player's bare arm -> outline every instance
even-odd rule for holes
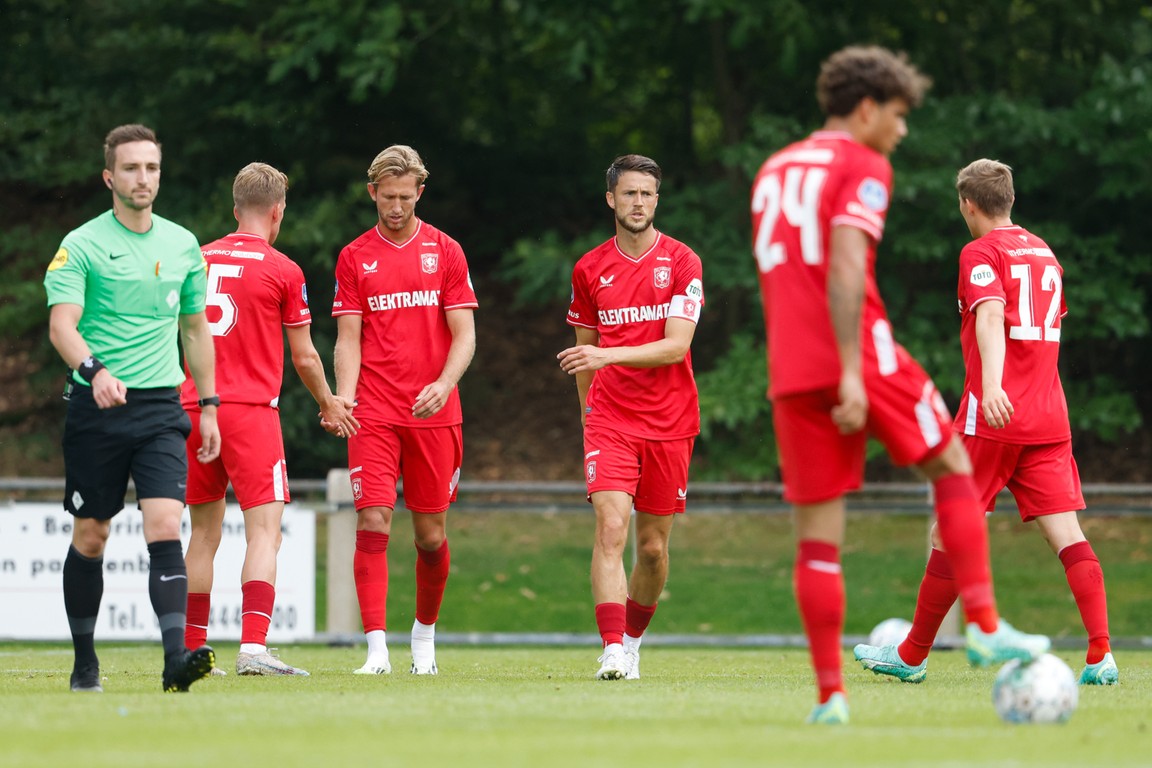
[[[982,396],[981,407],[985,420],[990,427],[998,430],[1008,425],[1014,412],[1014,407],[1002,387],[1003,374],[1006,351],[1004,305],[998,300],[989,300],[978,303],[974,309],[976,316],[975,331],[982,369]]]
[[[839,404],[833,408],[831,414],[834,422],[842,433],[849,434],[863,429],[867,420],[868,402],[863,382],[860,340],[868,245],[868,236],[863,230],[846,226],[837,226],[832,229],[829,252],[828,293],[829,310],[838,348],[841,366],[841,378],[839,386]]]
[[[353,403],[334,394],[331,390],[325,375],[322,361],[312,342],[309,325],[287,327],[287,336],[294,368],[320,408],[321,423],[327,431],[340,437],[346,437],[356,434],[359,427],[358,422],[352,414]]]
[[[427,418],[439,412],[447,403],[451,393],[470,364],[475,352],[476,342],[473,309],[454,309],[446,312],[445,316],[452,338],[445,364],[437,380],[425,386],[418,395],[413,405],[413,415],[417,418]]]
[[[187,364],[201,399],[215,396],[215,353],[214,342],[205,312],[179,315],[180,332]],[[219,457],[221,441],[217,420],[217,407],[209,405],[201,408],[199,429],[201,434],[202,444],[197,453],[198,460],[207,464]]]
[[[585,425],[587,395],[595,375],[595,371],[582,371],[573,373],[576,379],[577,389],[580,411],[581,425]],[[574,326],[577,347],[585,346],[598,347],[599,343],[599,333],[596,329]],[[561,366],[563,369],[563,355],[570,350],[565,350],[558,354],[557,358],[561,360]]]
[[[360,372],[362,319],[361,315],[342,315],[337,318],[338,334],[334,349],[334,369],[336,381],[336,392],[338,396],[355,404],[357,386]]]
[[[609,365],[615,365],[639,368],[661,367],[682,362],[689,351],[696,327],[695,323],[685,319],[673,317],[666,321],[664,338],[644,345],[602,348],[594,345],[580,345],[564,350],[557,356],[563,370],[570,374],[593,372]]]
[[[90,349],[77,329],[84,309],[76,304],[61,303],[52,306],[50,312],[49,329],[51,342],[66,364],[74,370],[78,370],[83,362],[91,357]],[[98,370],[91,381],[94,400],[101,410],[126,404],[126,386],[107,369]]]

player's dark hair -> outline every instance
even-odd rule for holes
[[[985,214],[994,218],[1010,215],[1014,200],[1013,176],[1011,167],[996,160],[980,159],[971,163],[958,172],[956,186],[960,198],[967,200],[974,204]]]
[[[662,175],[661,169],[655,161],[647,157],[636,154],[627,154],[616,158],[607,170],[606,177],[607,191],[613,192],[617,185],[622,174],[629,171],[635,171],[655,177],[657,193],[659,191]]]
[[[126,124],[114,128],[107,134],[104,144],[105,168],[109,170],[114,170],[117,147],[123,144],[140,141],[148,141],[156,144],[158,150],[161,146],[153,130],[141,124]]]
[[[897,98],[901,98],[911,107],[919,106],[932,81],[909,63],[904,53],[896,53],[878,46],[851,46],[836,52],[823,62],[817,81],[817,100],[824,114],[830,117],[843,117],[849,115],[864,98],[871,98],[880,105]]]

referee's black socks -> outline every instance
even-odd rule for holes
[[[185,652],[184,642],[188,580],[180,539],[148,543],[150,560],[149,593],[153,608],[158,618],[166,660]]]
[[[103,577],[103,557],[87,558],[70,545],[63,567],[62,577],[65,608],[73,641],[77,667],[97,661],[94,645],[94,633],[104,586]]]

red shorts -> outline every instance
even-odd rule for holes
[[[662,441],[636,437],[608,429],[586,427],[584,433],[585,461],[585,478],[589,496],[597,491],[622,491],[632,495],[636,511],[659,515],[677,514],[685,511],[689,466],[695,438],[685,438]]]
[[[1024,445],[1004,443],[982,437],[964,435],[962,439],[972,461],[974,481],[980,493],[982,506],[988,512],[994,511],[996,496],[1006,486],[1015,499],[1021,519],[1026,522],[1041,516],[1085,509],[1077,465],[1072,454],[1071,440],[1052,444]]]
[[[225,403],[218,407],[218,421],[221,437],[221,456],[208,464],[202,464],[195,456],[202,442],[199,429],[194,426],[186,444],[189,464],[186,501],[189,505],[208,503],[224,498],[229,481],[242,510],[269,503],[290,501],[282,434],[278,410],[265,405],[234,404]],[[188,409],[194,425],[199,423],[199,409]]]
[[[463,450],[461,425],[425,428],[417,428],[389,425],[366,425],[362,423],[360,431],[348,441],[349,464],[354,503],[357,510],[379,506],[395,509],[397,497],[397,481],[402,478],[405,506],[412,512],[435,514],[446,511],[451,503],[456,500]]]
[[[885,446],[894,464],[901,466],[920,464],[940,454],[951,440],[951,417],[932,381],[914,360],[905,354],[898,369],[887,376],[875,375],[866,379],[865,386],[870,402],[866,430],[850,435],[841,434],[831,419],[831,409],[839,402],[838,387],[780,397],[773,400],[773,421],[784,486],[784,499],[794,504],[812,504],[834,499],[860,487],[863,481],[866,440],[871,435]]]

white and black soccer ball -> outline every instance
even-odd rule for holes
[[[1063,723],[1070,718],[1078,705],[1078,689],[1076,677],[1070,667],[1059,658],[1051,654],[1045,654],[1029,664],[1015,659],[1005,664],[996,675],[992,690],[992,697],[995,710],[1002,720],[1009,723]]]
[[[874,646],[898,645],[904,641],[912,626],[911,622],[901,618],[888,618],[876,625],[869,635],[868,644]]]

